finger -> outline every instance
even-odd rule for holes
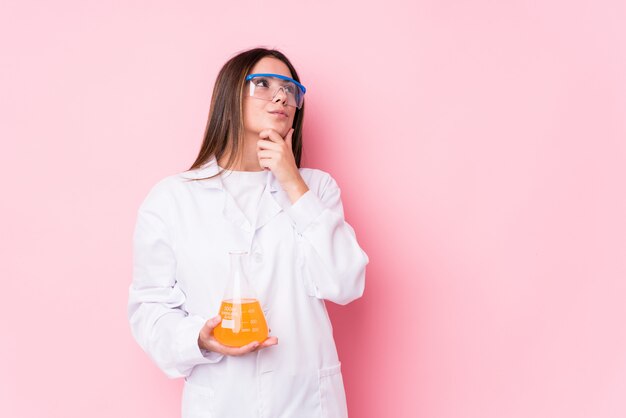
[[[260,132],[259,135],[261,138],[266,139],[266,138],[273,142],[280,143],[284,141],[284,140],[280,134],[276,131],[272,129],[267,129]]]
[[[273,158],[277,157],[277,152],[273,150],[262,150],[257,153],[257,155],[259,159],[265,158]]]
[[[264,157],[262,158],[258,158],[259,164],[260,166],[265,168],[272,169],[275,163],[275,160],[271,157]]]
[[[264,159],[260,160],[260,166],[262,167],[266,170],[273,170],[273,164],[271,159]]]
[[[221,318],[219,314],[218,315],[206,321],[203,327],[200,332],[201,336],[202,337],[206,339],[207,338],[212,334],[214,328],[221,322]]]
[[[258,345],[258,346],[251,351],[255,352],[253,351],[258,351],[265,348],[273,346],[278,344],[278,339],[275,337],[269,337]]]
[[[281,145],[275,142],[273,142],[269,140],[264,140],[262,139],[257,141],[257,149],[267,149],[280,150]]]
[[[258,151],[257,152],[257,157],[259,161],[264,160],[269,160],[280,161],[281,159],[282,152],[281,151],[269,150],[260,150]]]
[[[254,341],[250,343],[241,347],[236,348],[232,347],[225,347],[226,349],[225,350],[227,354],[235,356],[240,356],[249,353],[261,345],[256,341]]]
[[[261,343],[260,348],[264,348],[278,344],[278,338],[273,336],[271,337],[269,337]]]

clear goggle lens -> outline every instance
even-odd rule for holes
[[[286,98],[286,104],[301,109],[304,99],[305,87],[295,80],[285,76],[274,74],[251,74],[246,77],[249,87],[249,96],[264,100],[271,101],[275,100],[277,97],[282,98]]]

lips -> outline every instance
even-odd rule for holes
[[[279,110],[275,111],[271,111],[268,113],[284,116],[282,117],[286,117],[288,116],[286,112],[282,111],[278,111]]]

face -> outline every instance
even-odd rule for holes
[[[258,135],[262,130],[269,129],[273,129],[279,133],[284,138],[293,124],[296,108],[287,104],[287,98],[282,88],[280,89],[272,101],[263,100],[247,95],[247,90],[244,91],[243,106],[244,130],[249,134]],[[292,75],[287,65],[280,60],[273,57],[264,57],[255,64],[249,73],[272,73],[286,76],[291,78]],[[279,113],[271,113],[276,111],[285,112],[286,116]]]

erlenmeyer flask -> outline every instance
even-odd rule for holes
[[[243,267],[248,253],[241,251],[229,251],[230,261],[230,278],[220,308],[221,323],[214,330],[214,336],[221,343],[228,346],[241,347],[254,341],[263,342],[268,336],[268,326],[261,305],[248,281]]]

